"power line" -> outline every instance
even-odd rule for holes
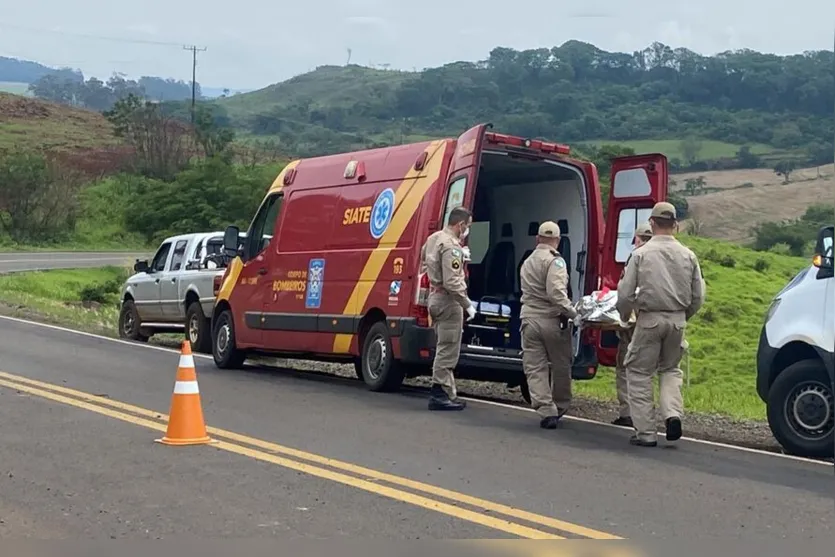
[[[137,39],[122,38],[59,30],[27,27],[0,21],[0,28],[13,29],[30,33],[41,33],[52,34],[97,40],[126,43],[151,45],[162,46],[179,47],[182,43]]]
[[[191,121],[192,127],[195,123],[196,92],[196,78],[197,56],[198,51],[202,52],[207,50],[207,47],[199,48],[195,45],[183,46],[183,49],[192,51],[193,58],[192,79],[192,91],[191,114]]]

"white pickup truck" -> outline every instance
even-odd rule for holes
[[[153,335],[159,333],[178,333],[183,331],[195,350],[201,352],[211,352],[211,332],[210,319],[215,298],[213,290],[215,277],[223,275],[226,259],[223,253],[223,232],[212,232],[181,235],[165,239],[150,262],[138,260],[134,266],[135,274],[129,278],[123,286],[121,294],[121,310],[119,320],[119,334],[121,338],[145,342]]]

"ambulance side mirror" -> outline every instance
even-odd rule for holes
[[[835,262],[833,256],[833,246],[835,243],[835,227],[831,226],[827,226],[820,229],[816,242],[815,249],[815,254],[813,258],[813,265],[818,268],[817,279],[832,278],[835,273]]]
[[[224,233],[224,241],[223,246],[224,250],[224,254],[230,258],[236,257],[238,253],[239,239],[240,232],[238,226],[228,226]]]

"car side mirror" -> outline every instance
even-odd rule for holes
[[[136,273],[148,273],[150,268],[148,260],[137,260],[133,268]]]
[[[240,232],[238,226],[228,226],[224,233],[224,254],[228,257],[233,258],[237,256],[240,239],[239,238]]]

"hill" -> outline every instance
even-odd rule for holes
[[[678,174],[673,176],[676,182],[672,190],[678,193],[683,193],[683,185],[689,179],[703,178],[705,185],[704,194],[687,197],[691,220],[697,220],[700,235],[735,242],[748,243],[753,239],[752,228],[759,223],[800,218],[810,205],[820,203],[832,205],[835,201],[835,169],[832,164],[796,170],[790,175],[791,181],[787,184],[770,169],[751,169]]]
[[[522,51],[499,47],[490,52],[488,59],[478,62],[457,62],[419,72],[387,71],[356,66],[327,66],[261,90],[216,101],[237,128],[255,136],[272,136],[304,154],[456,134],[479,121],[491,121],[500,130],[528,137],[541,136],[568,142],[618,143],[637,140],[676,141],[695,136],[714,143],[703,145],[704,153],[680,152],[673,163],[683,168],[711,158],[733,158],[742,144],[763,155],[772,151],[812,164],[832,161],[832,144],[833,53],[824,51],[782,56],[744,50],[707,56],[657,43],[635,53],[606,52],[592,45],[571,40],[559,47]]]
[[[25,148],[39,148],[72,151],[86,150],[105,147],[113,147],[119,143],[113,133],[112,125],[100,113],[0,92],[0,148],[20,147]]]

